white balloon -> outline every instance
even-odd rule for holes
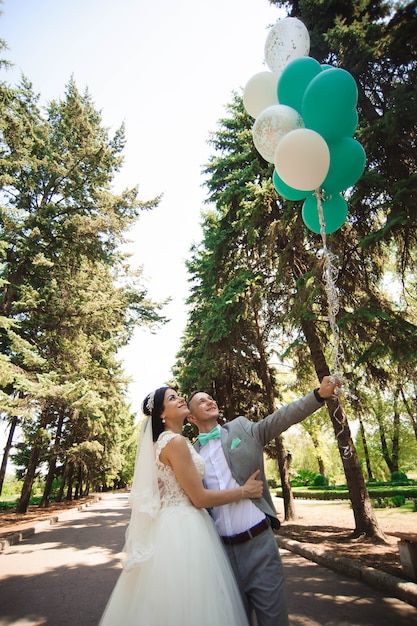
[[[278,21],[270,30],[265,43],[265,60],[270,70],[279,76],[287,64],[293,59],[304,56],[308,56],[310,49],[310,37],[307,29],[303,23],[296,18],[289,17]]]
[[[260,113],[254,123],[252,131],[254,145],[263,158],[267,161],[273,164],[276,150],[279,143],[286,134],[295,129],[304,127],[304,123],[302,118],[296,110],[286,105],[277,104],[266,108]]]
[[[255,118],[266,108],[275,104],[278,104],[277,89],[277,76],[272,72],[268,71],[264,71],[256,74],[249,79],[244,89],[243,96],[243,100],[244,106],[248,114]]]
[[[290,132],[279,142],[275,154],[275,167],[278,174],[285,183],[296,190],[307,191],[319,188],[323,182],[328,172],[330,164],[330,152],[327,143],[320,134],[310,129],[302,128]]]

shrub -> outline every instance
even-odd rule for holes
[[[417,512],[417,499],[414,499],[413,502],[413,511],[416,512]]]
[[[323,486],[327,486],[329,485],[329,481],[327,477],[323,475],[319,474],[315,477],[314,482],[314,486],[323,487]]]
[[[394,507],[399,507],[404,505],[406,500],[404,496],[400,494],[394,496],[389,499],[390,504]]]
[[[387,498],[377,497],[376,499],[372,500],[373,509],[374,508],[387,508],[388,506],[388,500]]]
[[[401,482],[408,481],[407,475],[403,472],[399,471],[393,471],[391,475],[391,481],[394,482]]]
[[[305,470],[301,469],[295,475],[291,483],[292,486],[305,486],[314,484],[314,480],[317,475],[316,472],[309,470]]]

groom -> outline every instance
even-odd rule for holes
[[[209,394],[200,391],[194,392],[188,402],[189,414],[188,421],[196,425],[200,433],[195,446],[206,462],[205,484],[208,489],[225,489],[242,485],[253,472],[261,468],[260,478],[264,485],[262,498],[255,500],[244,500],[212,509],[211,514],[229,557],[248,615],[252,606],[256,614],[258,626],[285,626],[289,625],[283,568],[273,530],[280,527],[264,473],[263,458],[263,446],[290,427],[313,413],[323,405],[324,400],[332,396],[336,385],[330,376],[325,376],[320,387],[302,398],[282,407],[261,421],[254,423],[243,417],[239,417],[221,426],[218,424],[219,412],[217,404]]]

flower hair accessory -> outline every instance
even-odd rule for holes
[[[147,401],[146,406],[146,407],[151,415],[154,407],[154,404],[155,392],[151,392]]]

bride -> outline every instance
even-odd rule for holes
[[[208,490],[203,487],[204,462],[187,439],[182,436],[182,427],[189,412],[185,400],[170,387],[162,387],[146,396],[142,408],[146,417],[142,425],[137,454],[133,484],[129,500],[132,510],[126,536],[124,568],[111,595],[99,626],[226,626],[246,626],[248,621],[230,565],[207,509],[236,501],[243,498],[256,498],[262,495],[262,482],[255,479],[260,470],[253,474],[242,487],[224,490]]]

